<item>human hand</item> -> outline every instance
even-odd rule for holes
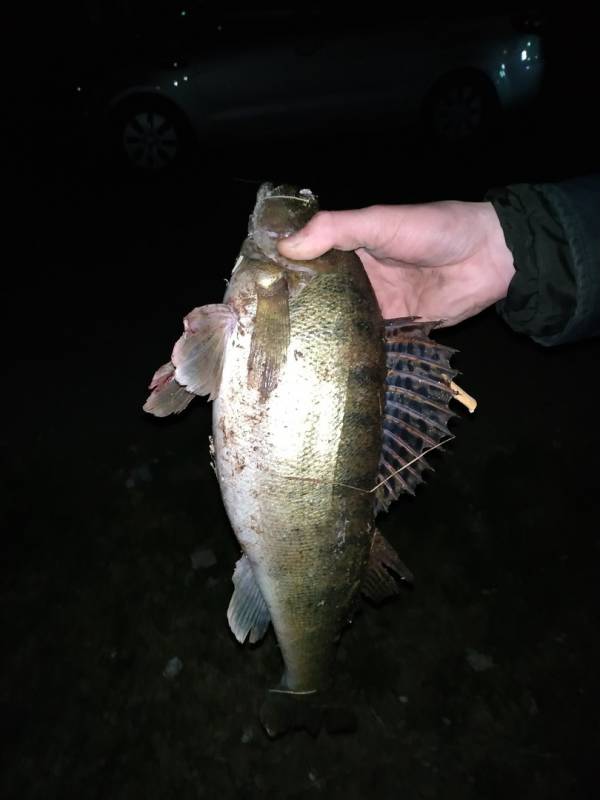
[[[515,271],[512,254],[506,244],[501,226],[492,204],[485,202],[442,201],[425,204],[376,205],[361,209],[341,211],[320,211],[297,233],[278,242],[280,254],[290,259],[305,260],[315,258],[332,248],[355,251],[362,262],[372,284],[384,318],[416,316],[428,321],[442,320],[440,327],[451,326],[475,315],[505,297]]]

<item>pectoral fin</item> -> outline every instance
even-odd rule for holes
[[[238,641],[243,644],[249,634],[250,644],[260,640],[264,635],[270,622],[270,613],[254,576],[252,568],[247,556],[243,555],[237,562],[233,575],[234,591],[227,612],[227,616],[231,630]]]
[[[265,400],[278,383],[280,371],[285,363],[290,334],[289,311],[289,295],[286,277],[282,276],[267,287],[257,285],[257,305],[255,325],[252,336],[250,353],[248,360],[248,379],[251,386],[259,389],[261,398]]]

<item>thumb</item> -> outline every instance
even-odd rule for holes
[[[333,248],[346,251],[366,247],[372,247],[377,244],[377,226],[373,208],[341,211],[318,211],[301,230],[278,242],[279,252],[285,257],[297,260],[310,260],[319,256]]]

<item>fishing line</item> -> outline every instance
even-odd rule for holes
[[[307,481],[319,484],[326,485],[337,486],[354,490],[362,493],[369,494],[373,493],[397,474],[410,466],[417,461],[423,458],[429,453],[457,437],[452,435],[426,450],[398,469],[393,472],[371,489],[368,490],[348,484],[337,482],[326,482],[315,478],[295,476],[284,476],[285,479]]]

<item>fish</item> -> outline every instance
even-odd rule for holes
[[[232,574],[233,591],[226,615],[233,636],[241,644],[259,642],[272,625],[285,667],[279,683],[269,689],[260,713],[263,726],[271,738],[297,727],[316,732],[324,725],[334,729],[345,709],[325,701],[334,684],[336,652],[341,636],[354,617],[364,596],[377,605],[412,583],[413,575],[377,528],[377,517],[402,495],[414,493],[431,466],[424,455],[454,438],[447,424],[456,414],[449,405],[455,395],[451,357],[458,351],[433,341],[429,335],[439,321],[422,321],[418,317],[384,320],[369,278],[357,254],[333,249],[311,261],[293,261],[280,255],[277,242],[303,227],[319,209],[318,197],[309,189],[265,181],[261,186],[221,303],[195,306],[184,318],[183,331],[172,348],[170,359],[154,372],[143,411],[158,417],[182,413],[196,396],[212,401],[212,433],[208,447],[226,512],[241,552]]]

